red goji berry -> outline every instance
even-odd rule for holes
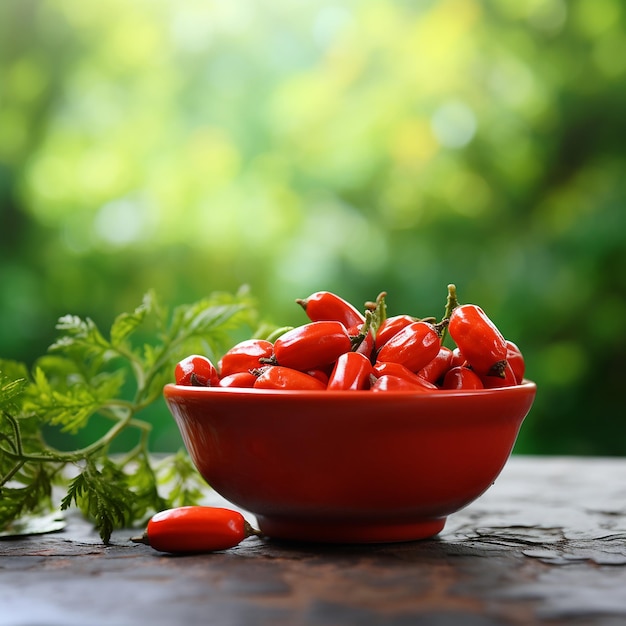
[[[495,388],[514,386],[518,384],[516,377],[511,364],[507,362],[503,371],[502,375],[498,376],[490,375],[484,375],[480,376],[483,386],[488,389]]]
[[[455,342],[461,353],[475,371],[480,375],[502,376],[506,365],[507,349],[506,340],[495,325],[480,307],[472,304],[459,305],[453,310],[449,320],[448,331]]]
[[[436,383],[441,380],[450,367],[450,364],[452,360],[452,350],[445,346],[441,346],[438,353],[427,365],[417,372],[419,376],[433,383]]]
[[[362,390],[369,388],[370,377],[373,371],[371,363],[368,357],[358,352],[346,352],[338,357],[334,368],[329,378],[327,389],[332,390]]]
[[[515,376],[516,381],[519,385],[523,381],[525,372],[525,360],[521,351],[517,345],[513,342],[508,340],[506,341],[507,347],[507,362],[510,364]]]
[[[310,320],[314,322],[319,321],[338,321],[344,324],[348,328],[362,324],[365,320],[364,315],[349,302],[334,293],[327,291],[320,291],[312,294],[304,299],[297,299],[296,301],[305,311]]]
[[[410,391],[420,393],[430,393],[434,390],[419,383],[413,382],[401,377],[385,374],[374,381],[371,387],[371,392],[400,391]]]
[[[266,367],[257,378],[254,384],[254,388],[261,389],[270,389],[322,391],[326,389],[326,385],[318,379],[302,371],[283,366],[275,365]]]
[[[273,344],[269,341],[257,339],[249,339],[238,343],[227,351],[222,357],[218,363],[218,367],[220,372],[220,376],[224,377],[234,373],[248,371],[259,367],[261,362],[260,359],[266,359],[271,357],[273,352]]]
[[[256,382],[257,376],[247,370],[246,372],[236,372],[228,375],[221,378],[219,382],[219,387],[240,388],[249,388],[253,387],[255,382]]]
[[[387,341],[377,353],[377,360],[384,362],[394,362],[401,363],[411,371],[416,372],[422,369],[438,354],[441,343],[440,336],[437,330],[432,324],[421,321],[416,321],[403,328]]]
[[[448,370],[444,377],[442,384],[442,389],[452,390],[471,389],[482,389],[483,385],[480,377],[473,371],[467,367],[463,366],[455,366]]]
[[[355,351],[361,353],[371,359],[374,349],[374,338],[372,332],[369,330],[362,339],[359,344]],[[351,327],[348,330],[349,335],[357,340],[360,338],[362,332],[363,324],[359,324]]]
[[[386,318],[382,323],[376,332],[375,343],[376,349],[380,350],[385,343],[405,327],[417,321],[416,318],[403,314]]]
[[[204,386],[217,386],[219,383],[219,376],[216,368],[207,357],[199,355],[190,355],[175,365],[175,380],[177,385]]]
[[[294,328],[278,338],[274,344],[274,357],[276,364],[286,367],[302,371],[319,368],[334,363],[340,355],[351,350],[352,342],[346,327],[339,321],[316,321]]]
[[[377,361],[373,367],[373,374],[379,378],[383,376],[390,376],[404,379],[413,384],[419,385],[432,390],[437,389],[437,386],[424,378],[417,373],[413,372],[400,363],[390,362],[383,362]]]
[[[307,370],[305,373],[317,379],[325,385],[329,384],[328,383],[329,377],[329,372],[319,368],[314,368],[316,369]]]
[[[234,547],[246,538],[260,533],[251,526],[239,512],[224,508],[203,506],[185,506],[177,508],[164,510],[154,515],[148,523],[145,533],[140,537],[130,538],[134,543],[145,543],[158,551],[170,553],[200,553],[224,550]]]
[[[458,347],[455,347],[452,351],[452,358],[450,364],[450,368],[458,366],[462,366],[467,364],[465,357],[461,353]]]

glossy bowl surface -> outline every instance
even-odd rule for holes
[[[444,528],[446,517],[478,498],[497,478],[509,457],[521,425],[534,401],[536,385],[528,381],[514,387],[474,391],[441,391],[432,393],[349,391],[273,391],[245,389],[206,388],[166,385],[163,394],[195,466],[208,484],[231,503],[255,515],[261,531],[270,537],[300,541],[355,543],[406,541],[434,536]]]

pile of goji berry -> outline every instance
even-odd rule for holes
[[[215,366],[206,356],[191,355],[177,364],[175,374],[176,384],[211,387],[299,390],[350,390],[435,392],[442,389],[480,389],[512,386],[522,383],[525,366],[523,355],[515,343],[506,339],[481,308],[473,304],[458,304],[455,286],[450,284],[444,318],[418,318],[405,314],[386,317],[386,293],[381,293],[375,302],[367,302],[363,313],[347,301],[332,292],[321,291],[295,301],[301,305],[310,321],[295,328],[283,329],[272,338],[243,340],[227,351]],[[446,332],[455,344],[454,349],[443,345]]]

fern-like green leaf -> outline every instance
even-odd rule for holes
[[[142,325],[148,315],[152,312],[155,305],[154,293],[150,292],[145,295],[141,304],[131,313],[123,313],[117,316],[111,328],[110,335],[111,345],[117,348],[123,345],[125,341],[136,329]]]
[[[58,319],[56,328],[64,333],[49,348],[50,351],[61,351],[67,354],[73,353],[77,355],[81,355],[85,358],[92,358],[95,356],[106,359],[109,352],[112,356],[110,343],[105,339],[93,321],[89,318],[83,319],[74,315],[66,315]]]
[[[61,510],[65,510],[71,507],[73,501],[87,517],[92,521],[104,544],[109,544],[113,530],[127,526],[132,517],[132,510],[134,495],[132,491],[128,488],[126,475],[109,459],[105,459],[100,470],[92,461],[88,462],[86,468],[71,481],[66,495],[61,502]]]
[[[27,383],[26,378],[20,378],[16,380],[11,380],[3,376],[0,371],[0,409],[5,409],[7,410],[16,406],[16,402],[18,398],[22,394]]]
[[[4,529],[11,522],[27,513],[40,511],[49,508],[51,500],[51,477],[46,467],[41,463],[36,465],[24,468],[15,476],[13,482],[14,486],[0,486],[0,529]]]
[[[159,484],[163,485],[168,489],[167,496],[168,507],[176,507],[200,504],[207,488],[207,484],[198,472],[187,454],[183,450],[179,450],[175,455],[168,456],[160,462],[156,470]]]
[[[102,373],[88,384],[79,380],[70,386],[64,387],[57,385],[53,387],[43,369],[35,367],[33,385],[29,392],[25,407],[29,410],[41,416],[48,424],[61,426],[64,432],[75,433],[86,425],[90,418],[104,405],[120,391],[125,379],[125,374],[121,370],[111,373]]]
[[[144,520],[154,513],[162,510],[168,508],[168,504],[165,498],[161,494],[159,490],[157,476],[146,451],[133,460],[134,461],[131,467],[125,468],[127,477],[128,487],[135,495],[132,505],[132,520]]]

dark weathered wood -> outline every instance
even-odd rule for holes
[[[108,548],[79,517],[71,516],[64,532],[0,541],[0,626],[65,626],[97,624],[103,626],[194,624],[229,626],[295,626],[299,625],[384,626],[463,624],[479,626],[497,624],[626,624],[626,460],[513,457],[493,487],[476,502],[450,518],[443,533],[437,539],[394,545],[346,546],[295,545],[251,538],[230,551],[206,555],[178,557],[163,555],[148,547],[128,541],[133,532],[117,532]]]

